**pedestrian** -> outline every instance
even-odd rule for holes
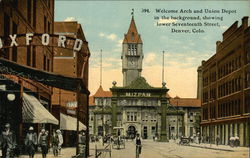
[[[79,145],[78,146],[79,152],[81,156],[81,157],[85,157],[85,152],[86,154],[85,150],[86,146],[86,137],[85,132],[86,131],[82,130],[81,131],[79,134],[79,143],[78,141]]]
[[[34,158],[35,151],[37,143],[37,135],[34,131],[34,129],[31,125],[25,139],[25,144],[27,151],[29,155],[29,158]]]
[[[200,145],[202,138],[202,136],[200,135],[198,135],[198,142]]]
[[[39,138],[39,144],[41,148],[42,152],[42,158],[46,158],[46,156],[48,152],[48,135],[46,131],[44,130],[46,129],[42,129],[41,132],[41,134]]]
[[[219,135],[217,135],[216,139],[216,143],[217,147],[220,141],[220,139]]]
[[[235,140],[235,145],[237,148],[240,144],[240,141],[238,135],[236,133]]]
[[[139,156],[141,153],[142,145],[140,135],[138,132],[136,135],[136,158],[139,158]]]
[[[231,147],[234,147],[235,143],[235,139],[232,135],[229,140],[229,143]]]
[[[57,133],[59,139],[58,150],[58,154],[61,155],[61,149],[63,142],[63,137],[61,132],[58,128]]]
[[[14,150],[16,146],[16,138],[14,133],[15,132],[10,129],[10,125],[11,124],[7,123],[5,125],[5,129],[1,134],[1,138],[0,136],[1,143],[2,157],[5,158],[9,158],[14,157]]]
[[[54,156],[58,156],[58,151],[59,139],[57,134],[58,133],[54,131],[52,137],[52,141],[51,142],[53,150],[53,152]]]

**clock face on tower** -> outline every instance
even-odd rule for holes
[[[128,61],[128,66],[130,67],[134,67],[132,68],[136,67],[136,60],[134,58],[130,58]]]

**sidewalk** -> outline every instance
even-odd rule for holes
[[[61,153],[61,155],[58,155],[58,158],[70,158],[74,155],[76,154],[76,149],[75,147],[71,147],[69,148],[62,148]],[[52,152],[52,151],[51,149],[47,155],[47,158],[55,158]],[[42,158],[42,156],[41,152],[36,152],[35,156],[33,157],[36,158]],[[29,158],[29,156],[27,155],[20,155],[19,158]]]
[[[208,149],[219,150],[233,152],[237,152],[249,150],[249,147],[231,147],[228,145],[218,145],[218,146],[214,144],[209,144],[203,143],[199,144],[195,143],[190,143],[189,147],[190,146],[191,147],[195,147]]]

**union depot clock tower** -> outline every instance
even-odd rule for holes
[[[140,34],[138,34],[134,19],[134,17],[133,15],[131,21],[127,34],[124,35],[124,37],[122,49],[122,57],[121,55],[122,63],[123,82],[123,86],[127,86],[134,80],[141,76],[142,67],[143,53],[142,46],[143,44],[141,39]]]

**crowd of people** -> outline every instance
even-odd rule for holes
[[[37,150],[40,150],[43,158],[46,158],[50,146],[49,143],[48,139],[49,135],[49,132],[44,129],[42,129],[38,135],[37,137],[37,134],[32,126],[30,126],[24,140],[25,149],[30,158],[34,158],[34,156]],[[14,131],[11,130],[10,125],[11,124],[7,123],[3,132],[1,133],[0,138],[0,155],[4,158],[12,158],[19,155],[20,153],[17,143],[16,138]],[[51,148],[52,146],[54,156],[58,156],[58,154],[61,154],[61,147],[63,143],[63,137],[61,132],[58,128],[58,130],[54,131],[52,136],[51,137]]]

